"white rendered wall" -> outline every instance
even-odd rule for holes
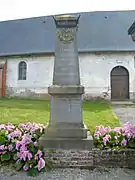
[[[124,53],[85,53],[79,54],[80,68],[81,84],[85,86],[85,93],[91,96],[99,96],[103,97],[104,93],[108,93],[110,99],[110,94],[111,90],[110,85],[110,73],[112,69],[116,66],[120,65],[126,67],[129,72],[130,92],[130,98],[133,98],[135,90],[135,61],[134,59],[135,53],[122,52]],[[7,78],[6,76],[7,94],[9,96],[33,96],[37,94],[47,93],[47,87],[52,84],[54,58],[54,56],[51,56],[37,56],[6,58],[7,62]],[[18,80],[18,65],[20,61],[25,61],[27,64],[27,80]]]

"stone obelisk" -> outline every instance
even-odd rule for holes
[[[82,99],[81,97],[84,92],[84,87],[80,85],[79,61],[78,58],[77,37],[77,33],[79,17],[72,15],[59,15],[54,18],[55,23],[56,27],[56,43],[55,56],[53,78],[53,85],[48,88],[48,92],[51,96],[50,105],[50,120],[49,125],[44,134],[39,140],[40,144],[44,146],[44,148],[57,149],[91,149],[93,144],[93,140],[91,136],[87,136],[87,128],[83,125],[82,110]]]

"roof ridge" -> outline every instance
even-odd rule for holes
[[[50,15],[40,16],[35,16],[26,18],[14,19],[10,20],[6,20],[0,21],[0,23],[9,22],[18,21],[29,20],[41,18],[48,18],[52,16],[59,15],[74,14],[80,14],[85,15],[86,13],[86,15],[90,14],[101,13],[106,13],[104,12],[109,13],[124,12],[135,12],[135,10],[116,10],[112,11],[87,11],[83,12],[69,13],[60,13],[53,15],[54,14]]]

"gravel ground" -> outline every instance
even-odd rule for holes
[[[11,171],[3,172],[0,173],[0,180],[39,180],[135,180],[135,170],[123,169],[118,169],[120,168],[114,169],[111,168],[107,169],[97,169],[93,170],[75,169],[68,169],[64,168],[66,169],[56,169],[49,171],[51,172],[41,173],[39,176],[35,177],[30,177],[24,172],[15,172]]]
[[[113,111],[120,120],[121,124],[123,124],[128,121],[134,124],[135,126],[135,106],[127,106],[117,105],[113,105],[112,108]]]

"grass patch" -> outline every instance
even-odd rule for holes
[[[120,122],[118,118],[116,117],[112,111],[111,105],[110,105],[105,102],[84,102],[83,105],[83,116],[84,122],[89,130],[91,130],[92,134],[94,131],[96,126],[100,125],[109,126],[112,128],[119,126],[120,126]]]
[[[4,98],[0,99],[0,124],[10,122],[16,125],[20,123],[31,122],[42,123],[46,123],[49,121],[50,109],[50,105],[49,101],[39,100],[35,100],[17,99],[2,99]],[[83,102],[82,109],[83,107],[83,116],[84,122],[87,126],[90,131],[94,132],[94,130],[97,125],[101,125],[115,127],[120,125],[118,118],[112,113],[111,106],[108,104],[104,102]]]

